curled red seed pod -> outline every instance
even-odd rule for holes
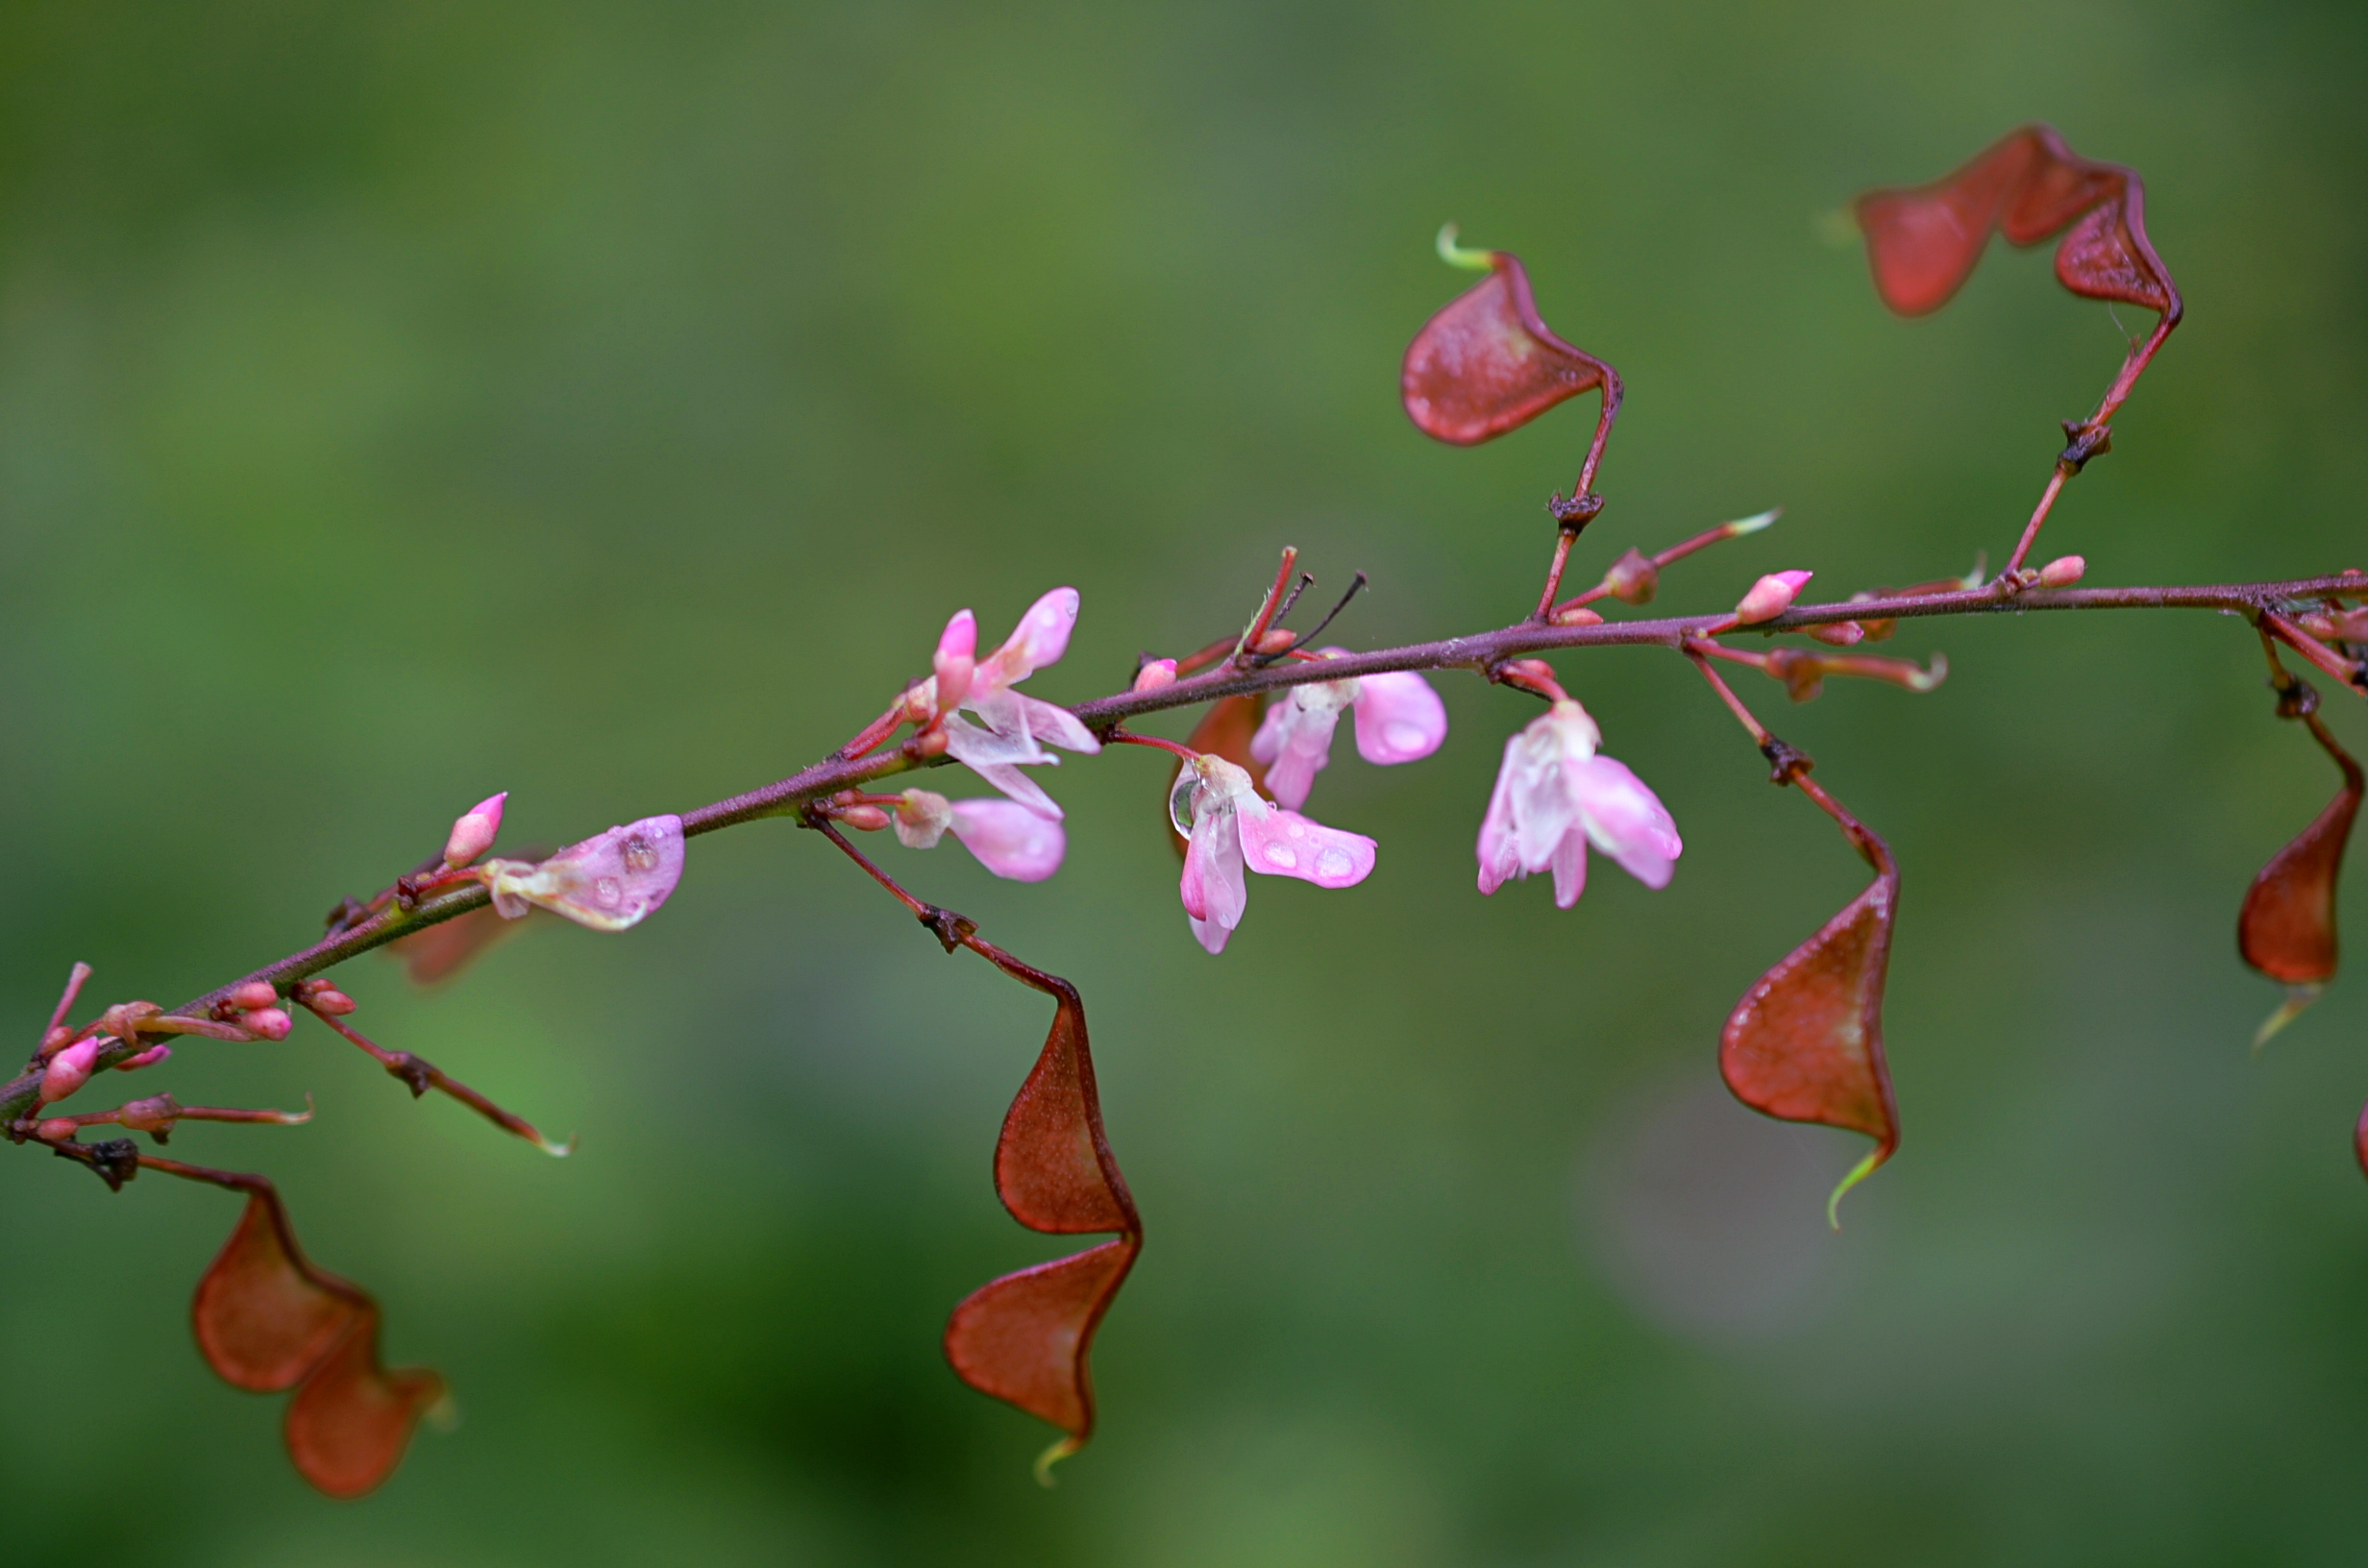
[[[1485,266],[1489,275],[1432,317],[1409,346],[1401,370],[1401,400],[1410,418],[1424,433],[1455,445],[1477,445],[1520,426],[1570,397],[1600,386],[1608,403],[1616,407],[1618,381],[1611,367],[1557,336],[1539,317],[1525,269],[1511,253],[1455,251],[1451,230],[1442,235],[1442,252],[1460,264]]]

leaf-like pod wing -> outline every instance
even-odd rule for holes
[[[343,1283],[318,1275],[304,1260],[275,1191],[266,1187],[251,1192],[239,1224],[200,1281],[192,1306],[193,1326],[201,1351],[218,1375],[235,1386],[258,1392],[277,1392],[295,1386],[369,1309],[366,1297]]]
[[[1834,1199],[1889,1157],[1900,1139],[1896,1110],[1884,1053],[1881,1011],[1898,893],[1898,872],[1887,846],[1870,833],[1866,837],[1878,872],[1875,880],[1811,938],[1760,979],[1737,1005],[1721,1035],[1721,1071],[1730,1089],[1745,1105],[1780,1119],[1816,1123],[1860,1132],[1878,1139],[1878,1146],[1837,1188]]]
[[[2052,128],[2035,124],[2010,134],[1953,174],[1924,186],[1875,191],[1860,198],[1856,206],[1877,288],[1887,306],[1904,315],[1924,315],[1944,306],[1972,272],[1993,230],[2017,246],[2032,246],[2072,226],[2057,254],[2056,275],[2076,295],[2147,306],[2175,321],[2182,308],[2179,292],[2144,233],[2142,182],[2128,168],[2078,158]]]
[[[445,1396],[444,1379],[429,1369],[382,1370],[378,1360],[378,1314],[374,1306],[357,1318],[307,1379],[286,1409],[283,1433],[297,1470],[319,1490],[335,1498],[357,1498],[376,1488],[392,1473],[403,1456],[420,1415]]]
[[[1476,445],[1519,427],[1565,400],[1612,380],[1609,366],[1560,338],[1539,317],[1524,268],[1511,253],[1489,253],[1490,275],[1438,312],[1414,338],[1401,368],[1401,399],[1408,415],[1422,432],[1454,445]]]
[[[2341,790],[2319,816],[2263,868],[2251,885],[2240,912],[2238,944],[2245,962],[2270,978],[2293,986],[2319,985],[2334,977],[2337,967],[2336,889],[2342,860],[2362,796],[2363,776],[2361,767],[2314,723],[2313,728],[2345,775]]]
[[[1117,1231],[1119,1237],[1080,1253],[996,1279],[957,1305],[943,1339],[948,1361],[966,1384],[1060,1428],[1067,1435],[1046,1460],[1073,1452],[1090,1436],[1096,1417],[1089,1357],[1093,1334],[1141,1248],[1141,1221],[1104,1137],[1081,1001],[1068,984],[990,950],[985,955],[1015,977],[1055,996],[1056,1014],[1041,1055],[1007,1114],[994,1163],[998,1192],[1015,1219],[1048,1235]]]

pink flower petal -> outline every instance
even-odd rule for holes
[[[972,610],[965,608],[950,619],[943,632],[933,658],[936,685],[936,706],[939,713],[950,713],[961,706],[970,690],[975,668],[976,624]]]
[[[1274,799],[1290,809],[1304,804],[1316,774],[1326,767],[1339,715],[1338,709],[1320,701],[1313,706],[1302,705],[1295,689],[1270,704],[1250,747],[1252,758],[1269,765],[1264,784]]]
[[[1374,868],[1377,846],[1371,838],[1328,827],[1289,809],[1271,808],[1260,814],[1245,808],[1236,814],[1242,853],[1249,870],[1265,874],[1290,876],[1328,888],[1345,888],[1363,881]]]
[[[1061,587],[1045,594],[1031,606],[1005,643],[981,666],[981,676],[989,675],[998,689],[1014,685],[1063,657],[1079,610],[1079,594],[1073,587]]]
[[[1009,693],[999,701],[1016,706],[1029,735],[1037,741],[1087,755],[1098,754],[1102,744],[1087,726],[1066,708],[1024,694]]]
[[[1516,752],[1523,738],[1517,733],[1508,740],[1505,753],[1481,827],[1476,852],[1479,865],[1478,887],[1483,895],[1492,894],[1521,870],[1513,822],[1512,786],[1516,769]]]
[[[1009,736],[974,725],[957,716],[949,716],[944,724],[948,754],[971,769],[985,781],[1036,813],[1056,821],[1063,819],[1062,809],[1036,782],[1019,771],[1022,764],[1053,764],[1059,760],[1044,750],[1027,735]]]
[[[1188,917],[1229,932],[1239,925],[1247,902],[1243,855],[1231,810],[1205,810],[1195,822],[1180,881],[1180,896]],[[1221,937],[1213,946],[1204,934],[1202,943],[1215,953],[1224,944]]]
[[[626,931],[663,905],[678,885],[684,867],[684,844],[679,817],[666,814],[619,826],[562,850],[538,865],[494,859],[481,868],[498,909],[506,918],[523,917],[529,904],[544,908],[595,930]]]
[[[1566,763],[1564,770],[1578,801],[1588,839],[1648,887],[1658,889],[1667,885],[1683,846],[1671,817],[1653,793],[1624,764],[1599,754],[1584,761]]]
[[[1568,909],[1574,906],[1584,892],[1586,877],[1587,835],[1575,827],[1566,833],[1555,851],[1551,863],[1555,891],[1554,898],[1558,908]]]
[[[1394,765],[1418,760],[1435,752],[1443,742],[1448,725],[1443,700],[1420,674],[1411,672],[1395,672],[1359,677],[1359,693],[1354,704],[1355,735],[1360,755],[1374,765]]]
[[[952,802],[950,831],[993,872],[1000,877],[1026,882],[1044,881],[1059,870],[1066,849],[1063,826],[1012,800],[967,799]]]

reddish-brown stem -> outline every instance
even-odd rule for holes
[[[1494,631],[1306,662],[1285,661],[1252,671],[1227,667],[1147,692],[1127,691],[1071,706],[1073,715],[1100,734],[1135,716],[1305,683],[1397,671],[1465,669],[1485,674],[1507,660],[1553,650],[1623,646],[1680,648],[1687,639],[1732,622],[1731,613],[1561,626],[1526,621]],[[1815,605],[1797,605],[1752,630],[1773,634],[1847,621],[2084,610],[2183,608],[2241,612],[2250,618],[2293,600],[2368,598],[2368,576],[2332,575],[2310,578],[2243,584],[2035,590],[2007,599],[1986,589],[1914,592]],[[484,907],[489,897],[481,884],[435,894],[412,909],[382,907],[317,942],[187,1002],[177,1013],[203,1016],[239,985],[265,980],[284,992],[295,983],[413,932]],[[751,821],[799,813],[806,803],[871,781],[943,761],[917,738],[910,738],[894,750],[856,758],[835,756],[763,787],[682,813],[683,832],[691,837]],[[19,1119],[37,1102],[40,1078],[37,1068],[0,1087],[0,1122]],[[137,1044],[118,1041],[102,1048],[97,1066],[111,1068],[137,1052]]]
[[[1706,649],[1724,653],[1714,646],[1689,639],[1683,646],[1683,650],[1758,745],[1764,747],[1770,743],[1770,734],[1712,665],[1705,655]]]
[[[1286,546],[1283,551],[1275,577],[1263,598],[1257,612],[1235,646],[1232,656],[1232,663],[1245,667],[1257,650],[1282,606],[1298,555],[1297,547]]]
[[[2265,607],[2259,612],[2257,624],[2333,678],[2358,691],[2362,672],[2360,665],[2336,653],[2311,637],[2284,617]]]
[[[905,702],[900,698],[882,715],[868,724],[839,749],[836,755],[843,760],[851,760],[865,755],[888,738],[903,721],[905,714]]]
[[[2066,470],[2059,464],[2001,576],[2010,580],[2021,568],[2068,477]]]
[[[1108,742],[1144,746],[1168,751],[1190,763],[1200,755],[1185,745],[1162,738],[1139,734],[1114,726],[1105,737]]]
[[[574,1139],[563,1144],[551,1141],[530,1122],[501,1108],[481,1094],[412,1053],[386,1050],[348,1025],[339,1017],[307,1003],[307,1011],[348,1041],[366,1052],[391,1075],[407,1085],[416,1099],[431,1088],[465,1105],[504,1130],[537,1145],[547,1153],[561,1157],[573,1152]]]
[[[1739,535],[1737,523],[1719,525],[1665,549],[1648,558],[1657,572],[1712,545]],[[1586,606],[1611,595],[1613,586],[1607,579],[1552,607],[1552,615]],[[1746,520],[1757,523],[1764,520]]]
[[[1532,616],[1533,622],[1543,623],[1550,619],[1555,609],[1555,599],[1572,549],[1580,534],[1580,527],[1569,525],[1559,526],[1556,546],[1538,605]]]

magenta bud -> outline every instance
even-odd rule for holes
[[[1552,616],[1552,625],[1566,626],[1582,626],[1601,624],[1605,618],[1598,612],[1584,605],[1558,609]]]
[[[71,1117],[54,1117],[42,1120],[36,1127],[36,1136],[44,1141],[61,1142],[73,1140],[79,1129],[78,1123]]]
[[[966,608],[951,618],[945,628],[933,657],[936,713],[949,714],[960,706],[971,691],[975,674],[976,627],[974,613]]]
[[[456,870],[467,866],[493,845],[501,827],[506,791],[480,802],[456,821],[444,852],[446,865]]]
[[[1791,570],[1762,576],[1737,605],[1735,616],[1739,625],[1754,625],[1775,618],[1789,608],[1814,573],[1801,570]]]
[[[876,805],[864,804],[844,809],[839,820],[848,827],[862,831],[877,831],[888,827],[890,820],[887,813]]]
[[[357,1011],[358,1003],[349,995],[333,986],[324,984],[308,991],[302,998],[306,1005],[319,1013],[332,1016],[345,1016]]]
[[[259,1038],[274,1041],[284,1041],[292,1030],[292,1017],[284,1010],[275,1007],[247,1012],[240,1020],[240,1026]]]
[[[1147,662],[1140,669],[1132,686],[1133,692],[1142,693],[1159,690],[1174,684],[1177,678],[1177,662],[1173,657]]]
[[[93,1071],[100,1047],[97,1038],[88,1038],[65,1047],[52,1058],[44,1070],[39,1091],[39,1103],[45,1105],[70,1096],[86,1084]]]
[[[245,1011],[273,1008],[278,1005],[280,998],[276,987],[265,981],[249,981],[233,988],[227,998],[231,1006]]]
[[[2040,586],[2046,588],[2060,588],[2071,586],[2081,580],[2085,571],[2084,557],[2078,555],[2067,555],[2048,562],[2039,570],[2038,580]]]
[[[116,1071],[132,1071],[156,1065],[169,1059],[173,1051],[169,1044],[158,1043],[116,1065]]]

